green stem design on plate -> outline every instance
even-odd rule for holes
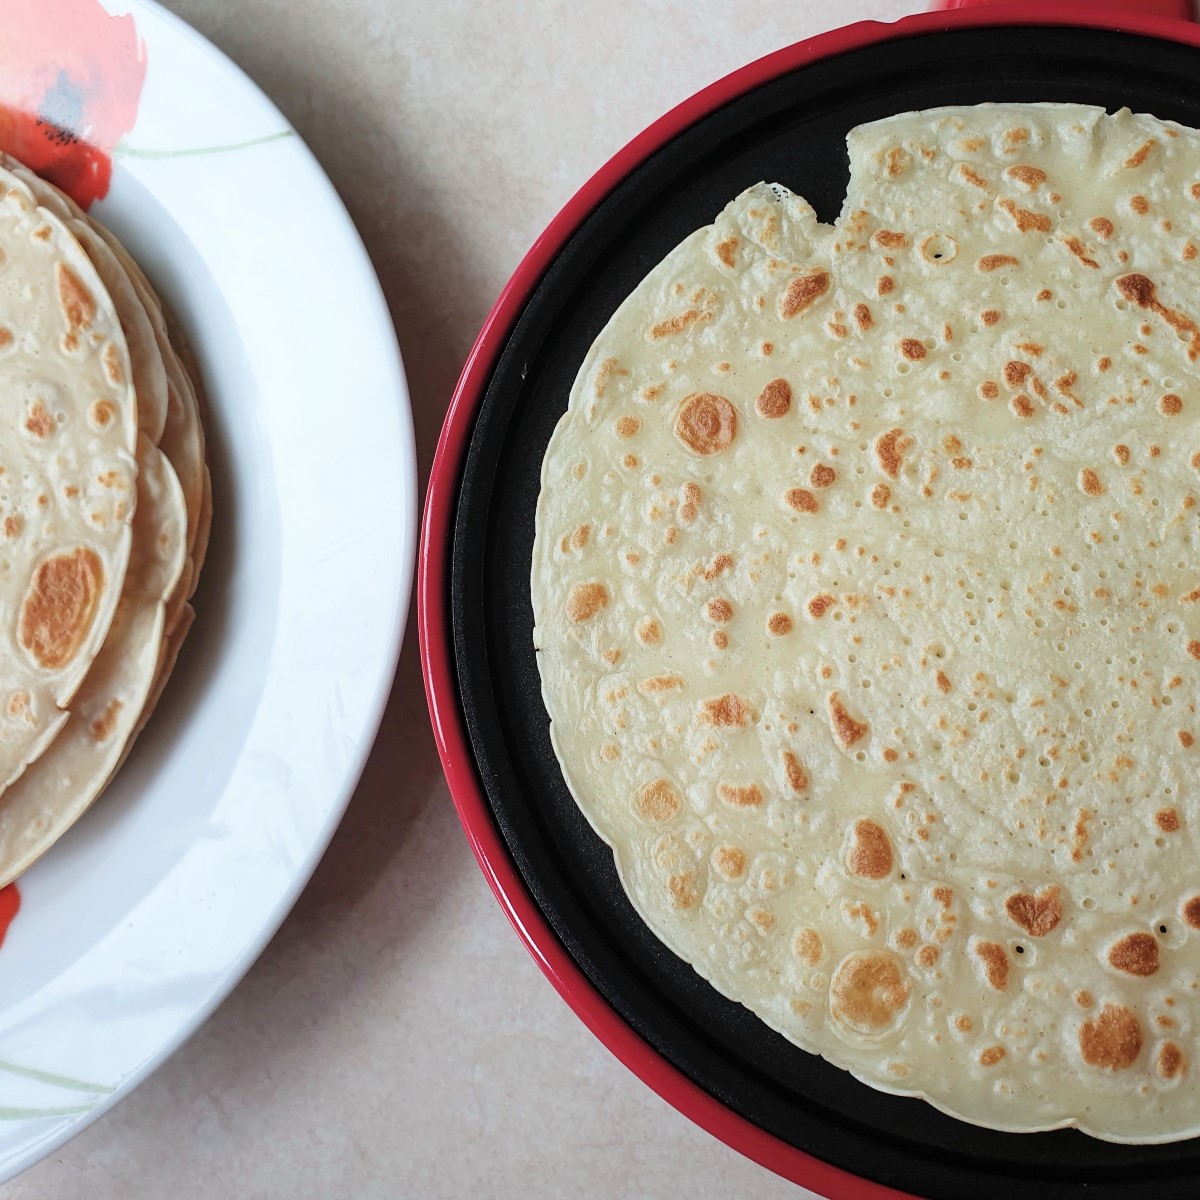
[[[284,130],[242,142],[198,148],[174,150],[161,150],[145,149],[129,146],[123,142],[118,143],[113,152],[114,159],[127,158],[166,159],[227,153],[261,145],[295,136],[295,131],[289,128]]]
[[[77,1115],[92,1111],[98,1101],[88,1104],[51,1108],[0,1107],[0,1120],[16,1120]]]
[[[111,1086],[88,1082],[7,1062],[0,1059],[0,1072],[19,1076],[50,1085],[70,1090],[92,1093],[109,1093],[116,1089]],[[0,1107],[0,1115],[26,1110],[6,1109]],[[87,1111],[87,1107],[81,1110],[73,1109],[62,1111]],[[57,1110],[45,1110],[48,1112]]]

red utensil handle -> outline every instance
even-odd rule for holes
[[[1174,18],[1189,21],[1197,20],[1194,0],[1078,0],[1081,6],[1093,9],[1097,7],[1116,8],[1134,13]],[[1004,0],[938,0],[932,7],[938,10],[954,10],[1004,2]]]

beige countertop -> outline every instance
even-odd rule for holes
[[[577,1020],[531,961],[495,904],[463,838],[435,754],[420,679],[412,620],[382,733],[346,817],[308,889],[257,965],[203,1029],[132,1096],[63,1149],[0,1191],[6,1200],[331,1197],[639,1198],[808,1196],[728,1149],[670,1108],[614,1059]],[[847,0],[837,5],[759,0],[607,0],[603,3],[376,0],[166,0],[171,7],[237,61],[280,106],[317,155],[348,205],[383,281],[406,360],[424,480],[453,384],[476,331],[518,259],[561,205],[612,153],[654,118],[702,86],[760,55],[838,24],[918,9],[913,0]]]

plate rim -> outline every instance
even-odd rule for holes
[[[952,29],[1021,25],[1078,27],[1147,36],[1200,47],[1200,26],[1181,19],[1112,8],[1085,13],[1068,0],[1044,4],[985,0],[976,7],[912,14],[891,22],[867,20],[827,31],[768,54],[728,74],[682,101],[628,142],[583,184],[540,234],[501,291],[468,354],[447,411],[428,480],[418,556],[416,594],[420,657],[428,707],[439,757],[463,831],[493,895],[534,961],[572,1011],[620,1062],[681,1114],[733,1149],[784,1178],[837,1200],[920,1200],[915,1195],[852,1174],[784,1142],[728,1108],[666,1061],[625,1022],[574,961],[530,895],[494,822],[475,771],[474,759],[460,712],[449,617],[449,573],[458,486],[476,416],[494,368],[523,309],[558,254],[590,214],[636,167],[691,125],[732,100],[792,70],[866,46]]]
[[[402,469],[400,483],[405,499],[395,522],[401,533],[395,553],[400,585],[393,598],[388,628],[379,659],[379,672],[372,693],[364,699],[365,718],[341,782],[331,795],[326,817],[276,904],[241,952],[226,965],[205,1001],[192,1009],[157,1049],[90,1108],[44,1138],[35,1137],[0,1166],[0,1183],[8,1181],[55,1152],[126,1098],[202,1027],[250,970],[289,915],[325,853],[356,790],[377,737],[393,687],[411,611],[415,579],[415,551],[419,542],[418,469],[410,392],[399,341],[383,289],[366,247],[342,198],[310,147],[272,99],[232,58],[181,17],[156,0],[100,0],[107,11],[153,14],[193,51],[250,91],[263,109],[289,131],[290,149],[325,187],[322,218],[337,225],[351,254],[346,263],[346,275],[356,277],[360,300],[370,311],[377,330],[380,356],[389,366],[381,385],[397,409],[397,459]]]

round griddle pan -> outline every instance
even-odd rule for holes
[[[501,296],[467,363],[449,412],[429,485],[420,565],[419,620],[428,697],[442,760],[464,828],[490,884],[525,943],[568,1003],[617,1056],[676,1107],[731,1145],[791,1179],[834,1197],[877,1198],[908,1194],[940,1200],[1083,1200],[1194,1200],[1200,1193],[1200,1139],[1163,1146],[1115,1146],[1071,1131],[1018,1135],[986,1131],[944,1115],[920,1100],[883,1095],[776,1035],[747,1010],[725,999],[656,940],[624,898],[609,851],[573,804],[552,752],[533,648],[529,580],[540,463],[585,352],[619,304],[658,260],[745,188],[761,180],[782,182],[811,201],[822,221],[836,218],[848,180],[845,135],[855,125],[911,109],[989,101],[1074,101],[1144,112],[1200,128],[1200,30],[1178,21],[1031,4],[918,15],[891,25],[861,24],[799,44],[738,71],[673,111],[628,146],[581,191],[539,240]]]

